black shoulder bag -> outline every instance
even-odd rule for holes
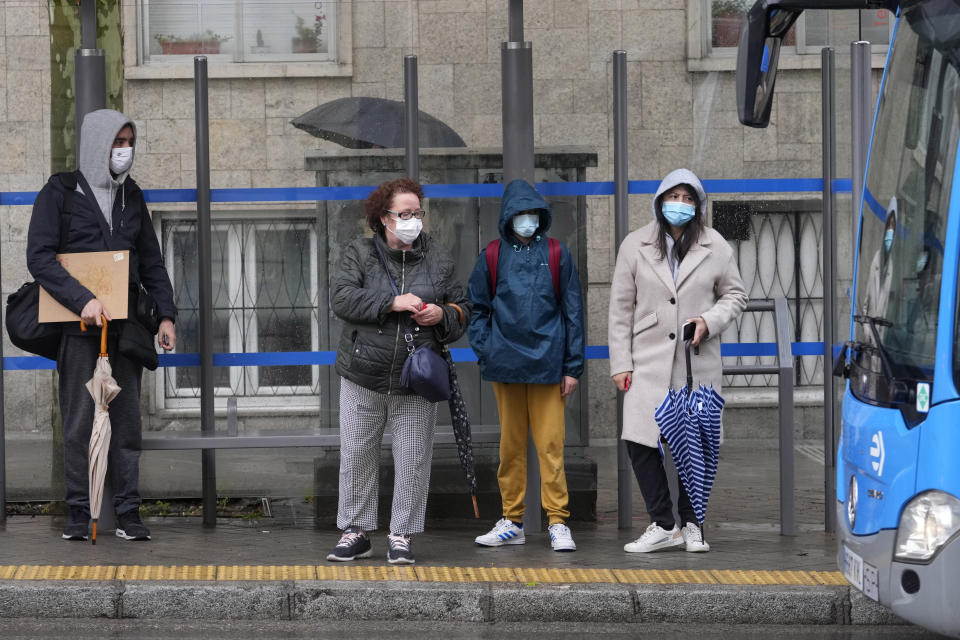
[[[431,402],[438,402],[451,399],[450,369],[447,361],[428,346],[416,347],[413,342],[413,336],[408,323],[405,323],[403,334],[408,354],[401,371],[401,384]],[[381,262],[386,272],[395,296],[401,295],[394,279],[388,268],[383,252],[376,237],[373,241]]]
[[[17,291],[8,296],[7,300],[5,324],[12,343],[22,350],[53,360],[57,360],[62,334],[62,323],[38,323],[40,285],[35,281],[24,283]],[[62,208],[59,213],[59,234],[58,253],[66,253],[73,206],[73,198],[77,185],[77,179],[74,171],[57,174],[65,188]]]

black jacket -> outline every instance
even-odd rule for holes
[[[454,274],[455,265],[449,253],[422,232],[409,251],[394,250],[388,246],[381,231],[377,236],[400,293],[413,293],[425,302],[443,306],[444,320],[432,327],[421,327],[412,320],[409,312],[399,313],[390,311],[394,295],[388,278],[371,238],[359,238],[344,249],[339,269],[334,280],[333,311],[345,322],[336,359],[336,371],[343,377],[370,390],[390,394],[409,394],[414,392],[400,385],[401,370],[407,355],[404,328],[409,327],[416,345],[427,345],[439,352],[442,345],[454,342],[462,336],[469,322],[472,305]],[[454,307],[444,304],[450,302],[459,306],[463,313],[462,319]]]
[[[154,298],[158,308],[158,315],[175,321],[177,314],[171,285],[160,248],[141,189],[129,176],[122,184],[122,193],[117,194],[112,212],[113,226],[112,234],[95,199],[90,196],[91,190],[78,171],[79,188],[73,195],[73,211],[65,252],[130,251],[130,283],[141,282]],[[68,273],[55,259],[59,244],[60,228],[59,214],[63,204],[65,187],[57,176],[52,176],[41,190],[34,204],[27,240],[27,266],[34,279],[65,307],[78,314],[96,296]],[[75,327],[69,322],[64,329],[73,333]]]

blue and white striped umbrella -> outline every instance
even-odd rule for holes
[[[686,490],[699,523],[704,521],[707,503],[716,477],[719,454],[721,416],[724,400],[714,388],[701,385],[695,390],[689,387],[669,391],[653,416],[669,446],[681,480]]]

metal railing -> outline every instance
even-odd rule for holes
[[[794,444],[794,363],[791,349],[790,330],[790,318],[787,300],[783,297],[772,300],[748,302],[745,311],[773,311],[775,320],[777,364],[736,365],[723,367],[723,375],[770,374],[778,374],[778,396],[780,508],[781,535],[796,535]]]

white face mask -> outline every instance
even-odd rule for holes
[[[129,170],[132,164],[134,151],[133,147],[119,147],[111,149],[110,164],[110,170],[115,174],[119,175]]]
[[[532,237],[539,225],[540,217],[537,212],[532,214],[518,214],[514,216],[512,222],[515,233],[521,237],[526,238]]]
[[[413,243],[420,234],[422,230],[422,220],[414,218],[407,220],[395,219],[395,229],[391,229],[388,225],[386,228],[405,245],[409,245]]]

